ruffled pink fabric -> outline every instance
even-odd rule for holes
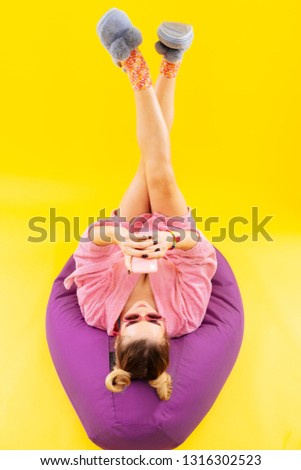
[[[104,224],[119,224],[126,227],[132,232],[140,232],[154,235],[157,230],[172,230],[178,234],[177,229],[195,230],[199,235],[201,240],[188,250],[181,250],[176,248],[167,252],[164,257],[158,260],[158,271],[149,275],[150,283],[157,307],[158,312],[166,318],[167,333],[169,337],[178,337],[193,331],[201,325],[208,305],[212,289],[211,280],[217,270],[217,260],[215,250],[213,246],[196,226],[189,206],[185,215],[178,218],[164,216],[158,212],[142,214],[131,223],[118,219],[117,210],[112,211],[110,219],[102,219],[87,227],[76,250],[73,255],[77,267],[64,281],[65,288],[69,289],[75,281],[77,288],[77,295],[80,308],[87,324],[107,331],[108,335],[113,335],[114,326],[141,274],[132,272],[129,276],[125,266],[123,254],[117,245],[98,246],[88,239],[89,232],[92,228]]]

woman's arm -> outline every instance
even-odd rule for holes
[[[191,249],[182,250],[177,247],[166,254],[166,259],[175,265],[177,273],[176,278],[176,292],[175,297],[177,300],[178,308],[176,313],[182,326],[178,333],[180,335],[193,331],[200,326],[206,313],[212,290],[212,280],[217,268],[217,259],[214,246],[207,240],[204,234],[200,233],[200,241],[195,243]]]
[[[194,247],[198,241],[199,241],[200,237],[197,232],[189,230],[182,230],[180,231],[185,233],[184,237],[181,237],[181,240],[176,243],[176,248],[182,250],[188,250]],[[169,232],[164,232],[166,235],[166,239],[169,246],[170,248],[173,244],[173,238],[171,233]]]
[[[117,243],[116,234],[116,230],[117,230],[116,226],[112,225],[104,224],[106,225],[98,225],[91,227],[91,228],[88,233],[89,239],[94,243],[99,246],[106,246],[111,244],[115,244]]]
[[[137,252],[136,256],[146,256],[150,258],[160,258],[164,257],[168,253],[172,253],[171,247],[173,246],[173,234],[169,231],[163,230],[159,230],[156,235],[156,241],[149,243],[149,246],[141,247],[141,251]],[[191,230],[185,230],[181,229],[181,240],[176,243],[175,249],[180,250],[184,252],[194,249],[195,250],[196,246],[199,242],[201,236],[198,232]],[[177,233],[174,234],[177,236]]]

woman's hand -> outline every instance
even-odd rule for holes
[[[156,234],[156,240],[152,240],[152,242],[151,246],[145,248],[140,252],[139,256],[142,257],[141,256],[145,258],[162,258],[170,248],[173,244],[173,239],[172,234],[168,231],[158,231]]]
[[[148,259],[155,258],[162,258],[173,243],[173,239],[171,233],[166,231],[159,231],[156,235],[156,240],[147,238],[141,238],[141,241],[136,242],[130,241],[122,244],[122,248],[125,258],[125,264],[129,272],[131,272],[131,262],[132,256],[140,257]],[[137,238],[142,236],[139,233],[135,234]]]
[[[131,271],[131,259],[133,256],[140,257],[144,254],[148,254],[150,251],[144,251],[153,247],[155,250],[156,246],[153,245],[153,239],[146,235],[139,233],[134,233],[129,234],[129,230],[124,227],[120,227],[119,231],[120,235],[119,240],[115,235],[115,242],[119,247],[123,253],[125,258],[125,264],[128,270]]]

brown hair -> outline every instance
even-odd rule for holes
[[[170,399],[172,388],[172,381],[170,376],[166,371],[169,364],[169,341],[166,335],[160,342],[151,341],[148,339],[144,339],[129,341],[120,336],[116,339],[116,365],[113,371],[109,373],[106,379],[106,387],[113,392],[120,392],[130,385],[131,379],[144,379],[148,381],[151,386],[155,388],[161,401]]]

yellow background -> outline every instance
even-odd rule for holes
[[[197,207],[198,215],[219,217],[219,227],[226,227],[233,216],[245,216],[250,222],[246,227],[237,227],[237,236],[247,232],[249,239],[242,243],[232,241],[228,234],[224,241],[213,243],[229,260],[239,283],[245,308],[245,339],[236,365],[211,411],[180,449],[301,449],[301,319],[300,319],[300,10],[298,0],[183,2],[179,1],[89,1],[7,2],[1,7],[1,328],[0,449],[96,449],[89,441],[53,369],[45,338],[45,310],[53,281],[77,245],[77,241],[65,242],[62,224],[57,224],[56,242],[29,243],[28,236],[38,236],[30,231],[28,221],[37,216],[48,218],[44,226],[48,229],[49,211],[52,206],[58,214],[72,220],[79,217],[82,232],[91,216],[97,217],[99,210],[105,207],[107,212],[116,207],[134,172],[139,158],[135,134],[135,107],[127,76],[115,66],[96,35],[96,22],[111,6],[124,9],[145,37],[141,48],[149,64],[154,81],[159,71],[160,56],[155,52],[156,30],[161,21],[181,21],[194,24],[195,40],[186,54],[177,80],[176,117],[171,139],[177,179],[191,207]],[[260,220],[271,214],[274,218],[265,226],[273,240],[269,242],[260,235],[258,241],[251,241],[251,207],[258,207]],[[219,234],[216,225],[208,237]]]

